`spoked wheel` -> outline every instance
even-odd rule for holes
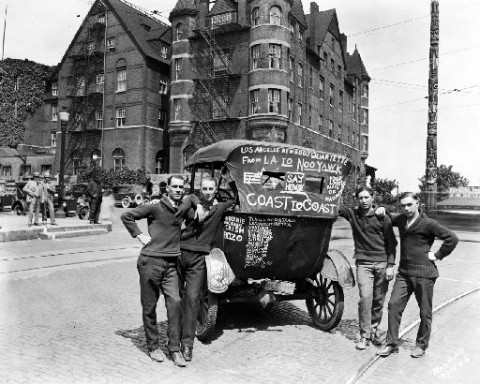
[[[336,327],[340,321],[344,310],[344,297],[343,290],[339,283],[324,277],[320,273],[315,276],[314,284],[311,288],[311,296],[306,299],[307,308],[312,320],[317,327],[324,331],[328,331]]]
[[[88,218],[89,214],[89,208],[85,206],[80,209],[78,213],[78,217],[82,220],[84,220]]]
[[[200,299],[200,306],[198,315],[197,319],[196,334],[197,338],[201,341],[208,341],[210,338],[215,328],[218,310],[218,300],[217,295],[212,293],[205,288],[205,291],[201,294]]]
[[[132,200],[129,196],[125,197],[124,197],[121,202],[123,208],[129,208],[131,206]]]

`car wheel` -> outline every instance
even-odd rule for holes
[[[84,220],[88,218],[89,212],[89,208],[85,206],[86,207],[82,207],[78,213],[78,217],[82,220]]]
[[[128,196],[124,198],[123,198],[121,203],[123,208],[128,208],[130,207],[132,203],[132,199]]]
[[[22,205],[20,204],[16,204],[12,207],[12,211],[14,215],[24,215],[24,210]]]

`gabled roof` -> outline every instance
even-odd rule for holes
[[[346,61],[347,69],[346,67],[347,75],[367,76],[366,77],[370,78],[364,65],[360,55],[357,49],[357,47],[355,47],[355,51],[351,54],[347,53],[346,57]]]
[[[182,14],[190,14],[195,15],[197,12],[196,7],[195,0],[178,0],[174,8],[170,14],[169,19],[171,22],[172,17]]]
[[[217,15],[229,12],[235,12],[237,11],[237,7],[234,1],[230,0],[217,0],[212,8],[209,13],[209,16]]]
[[[334,9],[324,11],[320,11],[317,16],[317,24],[318,36],[321,41],[324,41],[327,31],[330,30],[335,36],[335,31],[337,35],[336,37],[340,40],[340,36],[338,32],[338,21],[336,18],[336,10]],[[332,22],[336,22],[336,26],[332,26]]]
[[[291,15],[306,29],[308,26],[307,22],[303,8],[302,1],[300,0],[293,0],[293,3],[291,9]]]

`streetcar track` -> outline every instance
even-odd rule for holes
[[[382,357],[376,354],[367,359],[367,360],[344,384],[352,384],[357,382],[371,369],[375,366],[375,363],[383,361]],[[432,310],[432,315],[441,309],[442,309],[469,295],[480,291],[480,286],[456,296],[453,298],[439,305]],[[402,338],[413,329],[420,323],[420,319],[417,319],[409,325],[402,330],[399,334],[399,338]]]

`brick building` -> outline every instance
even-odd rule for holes
[[[310,14],[305,14],[300,0],[218,0],[212,4],[207,0],[179,0],[169,16],[172,26],[171,84],[170,101],[170,172],[180,172],[186,159],[198,148],[220,139],[239,138],[283,142],[347,154],[353,159],[357,176],[365,172],[364,162],[368,155],[368,84],[370,80],[357,49],[351,55],[347,51],[347,37],[340,33],[335,10],[320,11],[316,3],[311,3]]]
[[[165,172],[165,160],[168,155],[168,141],[166,133],[169,73],[170,27],[134,5],[122,0],[103,0],[95,2],[69,46],[58,68],[57,74],[49,84],[45,101],[47,109],[51,110],[49,130],[52,140],[56,140],[58,150],[61,139],[59,112],[66,111],[71,115],[66,130],[66,141],[65,174],[76,174],[93,161],[98,164],[103,160],[103,168],[120,170],[126,167],[130,169],[143,169],[152,173]],[[55,171],[59,170],[60,150],[55,155]]]

